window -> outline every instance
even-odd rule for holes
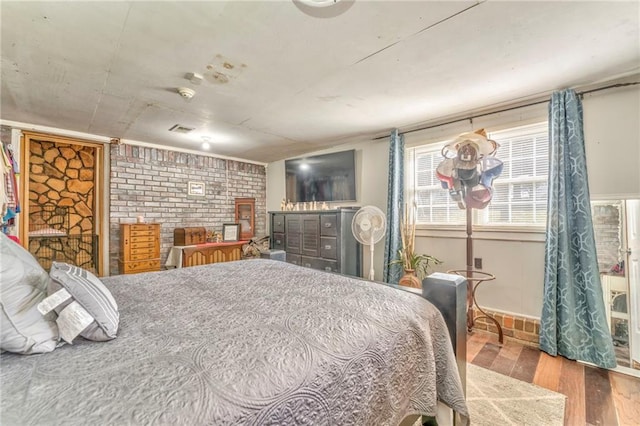
[[[547,198],[548,150],[548,133],[547,122],[535,125],[517,128],[488,134],[489,138],[495,140],[500,145],[495,156],[504,162],[502,174],[493,181],[493,195],[490,204],[484,209],[474,211],[474,223],[479,225],[494,226],[544,226],[546,222]],[[441,185],[435,174],[437,167],[443,159],[441,151],[446,142],[414,148],[408,154],[408,199],[415,199],[417,206],[417,223],[425,225],[462,225],[466,223],[466,211],[460,208]]]
[[[420,148],[416,148],[413,158],[413,163],[415,191],[414,195],[417,207],[416,224],[464,224],[466,221],[466,212],[458,207],[457,203],[451,199],[447,190],[443,188],[436,176],[436,168],[443,158],[440,151],[445,143],[440,143],[432,146]],[[410,195],[407,199],[413,199]]]

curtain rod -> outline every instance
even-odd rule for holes
[[[446,122],[423,127],[402,132],[399,134],[406,134],[452,124],[458,122],[464,121],[495,114],[517,109],[533,106],[549,102],[549,100],[542,100],[499,110],[457,119]],[[640,82],[630,82],[628,83],[618,83],[594,89],[577,92],[576,93],[581,97],[586,94],[614,88],[630,86],[640,84]],[[377,140],[388,138],[390,136],[382,136],[372,139]]]

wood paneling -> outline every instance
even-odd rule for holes
[[[484,346],[489,339],[489,335],[486,333],[474,333],[467,341],[467,362],[472,362],[472,361]]]
[[[585,366],[585,389],[589,389],[585,394],[586,420],[587,424],[608,426],[609,425],[618,425],[613,404],[611,387],[609,379],[608,371],[598,368]]]
[[[474,359],[474,364],[485,368],[490,368],[498,354],[500,350],[500,346],[491,342],[487,342]]]
[[[553,357],[545,353],[541,353],[536,371],[532,382],[537,385],[557,392],[559,387],[559,383],[563,357]]]
[[[618,373],[610,372],[609,375],[612,391],[612,397],[620,425],[637,425],[640,421],[640,379],[634,378]]]
[[[577,426],[586,424],[584,373],[584,366],[576,362],[563,358],[561,374],[561,378],[558,391],[567,396],[565,407],[565,426]]]
[[[517,343],[513,343],[510,341],[506,341],[492,364],[489,368],[494,371],[510,376],[522,351],[522,345]]]
[[[523,346],[522,350],[510,376],[516,379],[532,383],[540,356],[540,350],[527,346]]]

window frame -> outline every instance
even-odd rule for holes
[[[485,223],[483,217],[489,214],[487,209],[474,209],[472,219],[473,230],[485,235],[489,239],[502,239],[506,237],[490,236],[491,233],[510,233],[514,235],[505,239],[528,240],[541,241],[540,234],[544,234],[546,229],[546,222],[542,224],[507,224]],[[405,199],[411,202],[415,201],[418,188],[416,183],[415,158],[423,152],[440,153],[443,146],[454,139],[448,139],[431,143],[413,146],[405,150]],[[433,223],[417,222],[416,227],[420,236],[462,237],[467,224],[466,217],[462,223],[447,223],[441,222]],[[494,139],[497,135],[499,139],[511,138],[515,136],[536,130],[540,131],[543,127],[548,129],[548,121],[540,121],[533,124],[512,127],[502,130],[488,133],[488,137]],[[548,182],[548,166],[546,177],[534,176],[527,178],[509,178],[507,184]],[[504,176],[500,176],[494,181],[499,184],[505,181]],[[507,205],[512,206],[512,202],[508,201]],[[500,159],[500,150],[496,156]],[[535,200],[533,203],[535,212]]]

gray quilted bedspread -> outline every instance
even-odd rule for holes
[[[1,424],[65,425],[134,424],[195,425],[397,425],[408,413],[435,414],[437,398],[464,415],[468,415],[445,323],[437,309],[421,297],[383,285],[269,260],[248,260],[151,273],[103,278],[120,306],[120,327],[117,339],[107,342],[92,342],[79,339],[48,354],[24,356],[4,353],[1,357]]]

